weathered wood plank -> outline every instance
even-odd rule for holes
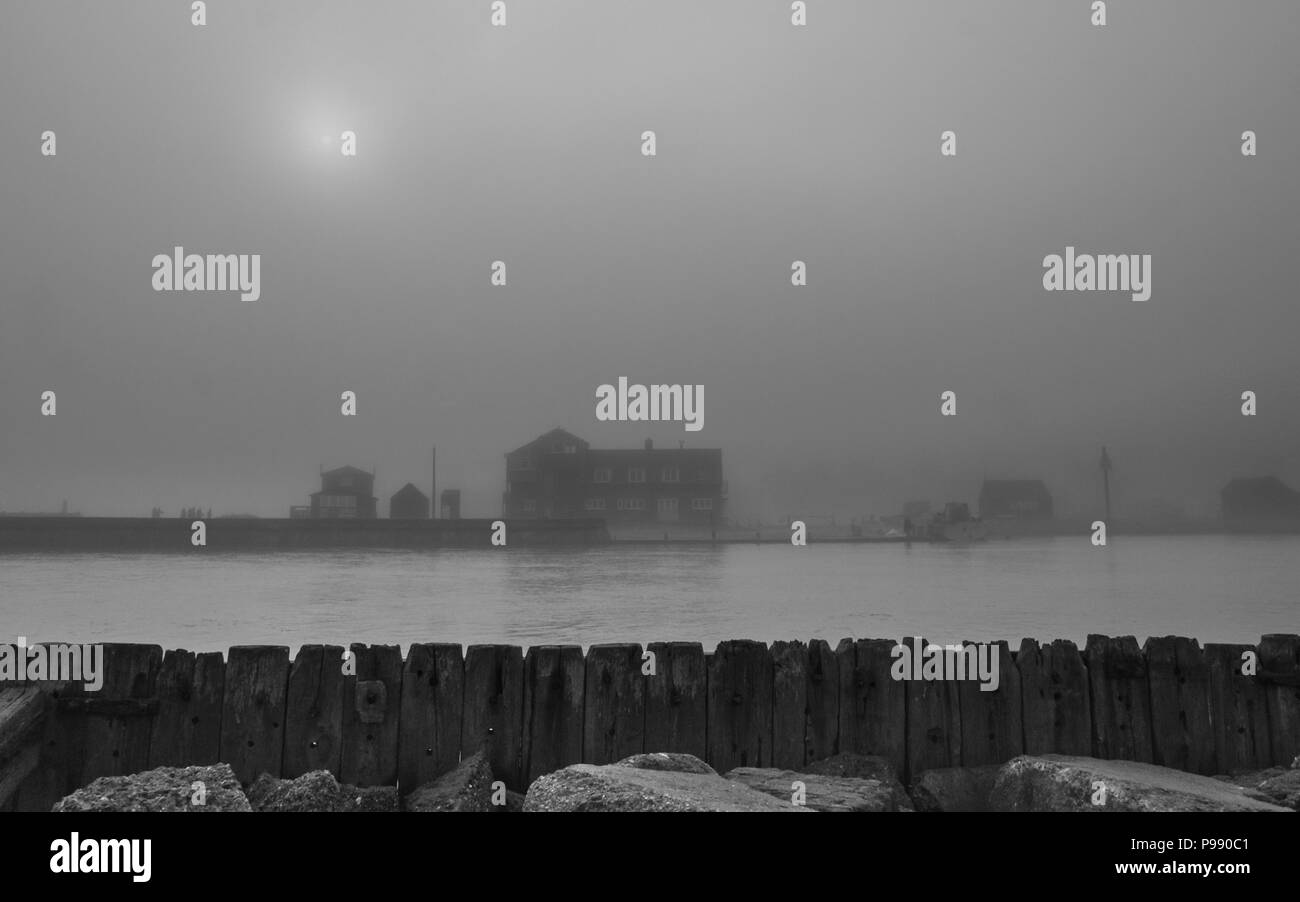
[[[1216,774],[1215,744],[1209,706],[1210,690],[1209,668],[1196,640],[1179,637],[1148,637],[1143,649],[1149,682],[1153,763],[1206,775]]]
[[[481,749],[485,750],[491,763],[494,775],[512,789],[525,790],[522,757],[523,656],[521,647],[504,645],[472,645],[467,650],[465,662],[465,683],[461,748],[462,756],[469,756]]]
[[[403,674],[401,705],[401,735],[399,741],[399,785],[404,795],[456,767],[460,754],[465,671],[464,657],[461,645],[446,643],[413,644],[408,651]]]
[[[749,640],[730,640],[719,643],[708,668],[707,761],[721,774],[737,767],[770,767],[772,759],[772,716],[773,662],[765,643]]]
[[[582,761],[584,734],[585,663],[581,646],[575,645],[530,647],[525,658],[523,761],[525,780],[529,784],[540,776]]]
[[[967,767],[1003,763],[1023,753],[1024,748],[1020,675],[1007,641],[989,642],[990,666],[996,661],[998,683],[996,688],[984,690],[980,680],[968,680],[960,684],[959,697],[961,724],[961,763]]]
[[[1222,773],[1259,770],[1267,767],[1271,758],[1271,749],[1264,687],[1256,678],[1242,673],[1245,653],[1257,654],[1256,648],[1249,645],[1208,643],[1205,647],[1204,655],[1209,669],[1209,699],[1215,756],[1215,772]]]
[[[1087,668],[1075,644],[1068,640],[1057,640],[1042,646],[1035,640],[1023,639],[1015,662],[1020,673],[1025,753],[1033,755],[1053,753],[1092,756],[1092,730]]]
[[[647,650],[655,655],[656,673],[646,677],[645,749],[649,752],[678,752],[690,754],[704,760],[707,754],[707,686],[706,657],[701,643],[687,642],[657,642],[648,644]]]
[[[1111,637],[1093,634],[1088,637],[1084,658],[1088,670],[1093,738],[1093,755],[1098,758],[1134,760],[1148,763],[1153,761],[1148,679],[1145,660],[1133,636]]]
[[[44,723],[50,700],[47,694],[36,686],[16,687],[0,689],[0,810],[7,810],[15,805],[19,788],[39,766],[41,754],[41,740],[44,730]]]
[[[775,641],[770,649],[773,666],[772,740],[772,767],[798,770],[806,763],[808,714],[808,680],[809,662],[808,649],[803,641]]]
[[[585,674],[585,720],[583,734],[583,762],[593,764],[606,764],[645,751],[645,678],[642,673],[642,647],[638,644],[596,644],[588,649]]]
[[[219,761],[221,717],[224,695],[224,658],[220,652],[195,654],[182,648],[165,652],[157,681],[158,709],[153,721],[149,752],[149,767],[203,765]]]
[[[250,783],[263,772],[279,778],[282,769],[289,662],[288,648],[284,646],[235,646],[230,649],[226,669],[220,744],[222,761],[229,764],[241,783]]]
[[[1300,753],[1300,636],[1291,634],[1270,634],[1262,636],[1259,646],[1259,681],[1264,684],[1269,724],[1271,765],[1289,766]]]
[[[358,786],[395,786],[398,774],[398,744],[403,663],[398,645],[371,645],[353,644],[350,649],[355,656],[356,674],[344,676],[343,737],[340,782]]]
[[[338,778],[342,772],[342,757],[344,713],[354,699],[347,697],[344,650],[340,645],[301,645],[290,669],[286,697],[286,724],[282,773],[285,778],[294,778],[316,770],[328,770]]]
[[[835,652],[825,639],[813,639],[808,644],[808,677],[807,692],[808,722],[806,730],[806,762],[811,763],[835,755],[838,749],[840,704],[840,688],[839,667]]]
[[[123,716],[94,716],[86,718],[84,754],[81,778],[87,784],[98,777],[130,774],[147,769],[152,725],[149,717]],[[100,691],[89,694],[95,699],[112,700],[124,699],[147,700],[156,697],[158,676],[162,660],[162,649],[156,645],[130,644],[104,644],[103,649],[104,659],[104,681]]]
[[[897,643],[887,639],[844,639],[836,649],[840,673],[839,752],[881,756],[888,760],[900,777],[905,773],[907,726],[906,713],[907,689],[904,683],[893,679],[890,672],[893,661],[890,653]]]
[[[931,646],[924,637],[905,637],[902,643],[911,655],[902,659],[902,663],[911,663],[910,678],[904,681],[906,689],[907,752],[907,777],[911,779],[929,769],[961,766],[961,721],[958,682],[942,679],[916,679],[914,675],[919,654],[921,671],[924,678],[926,657],[933,655],[940,669],[933,675],[942,676],[946,674],[947,660],[950,654],[956,666],[956,655],[948,652],[943,646]]]

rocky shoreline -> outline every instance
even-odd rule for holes
[[[1300,811],[1300,758],[1290,767],[1211,778],[1144,763],[1057,755],[1020,756],[1000,766],[931,769],[904,788],[884,758],[844,753],[806,766],[800,771],[742,766],[721,775],[699,758],[681,753],[642,753],[608,765],[575,764],[537,778],[522,795],[495,779],[487,759],[481,752],[462,760],[454,770],[402,796],[396,787],[359,787],[341,784],[327,771],[315,771],[291,780],[264,775],[243,787],[228,764],[155,769],[132,775],[100,778],[55,804],[53,811],[294,811],[298,812],[397,811],[543,812],[548,811],[701,811],[870,812],[921,811]]]

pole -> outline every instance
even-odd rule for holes
[[[430,508],[430,519],[436,519],[438,515],[436,488],[436,446],[433,446],[431,453],[431,485]]]

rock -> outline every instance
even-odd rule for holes
[[[510,812],[519,812],[524,810],[526,795],[507,789],[507,803],[503,810]]]
[[[1283,811],[1288,809],[1251,798],[1240,788],[1212,778],[1139,762],[1056,755],[1018,757],[1003,765],[998,774],[990,798],[990,811]],[[1100,799],[1104,787],[1104,804],[1093,804],[1093,797]]]
[[[839,777],[846,777],[866,779],[874,779],[884,782],[897,781],[897,776],[892,765],[884,757],[864,755],[853,753],[842,753],[805,765],[802,769],[802,773]]]
[[[264,773],[249,787],[248,795],[254,811],[303,812],[399,811],[396,787],[359,787],[339,783],[330,771],[317,770],[291,780],[276,778]]]
[[[807,811],[801,808],[751,789],[740,782],[706,774],[651,770],[620,765],[595,765],[577,764],[540,777],[527,790],[524,811]]]
[[[494,780],[490,764],[482,751],[462,760],[456,768],[428,783],[423,784],[406,797],[404,804],[405,810],[427,812],[474,811],[485,812],[500,807],[492,804],[492,784]]]
[[[229,764],[220,764],[179,768],[163,767],[127,776],[102,777],[64,798],[53,807],[54,812],[101,811],[251,811],[250,804]],[[204,783],[202,794],[192,785],[197,782]],[[198,798],[202,798],[202,804],[195,803]]]
[[[1300,770],[1275,767],[1261,771],[1237,774],[1232,776],[1222,776],[1215,778],[1243,788],[1247,796],[1261,801],[1284,806],[1300,812]]]
[[[684,753],[657,752],[633,755],[616,762],[616,765],[650,770],[701,774],[717,776],[717,772],[709,765],[695,756]]]
[[[741,767],[726,773],[726,779],[735,781],[793,806],[795,789],[793,785],[796,781],[804,784],[804,807],[816,811],[866,811],[873,812],[913,810],[911,800],[893,778],[886,782],[876,779],[818,775],[778,769]]]
[[[922,812],[989,811],[989,799],[1000,769],[996,764],[972,767],[937,768],[925,771],[911,785],[910,794],[917,810]]]

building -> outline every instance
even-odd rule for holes
[[[648,439],[642,449],[594,449],[578,436],[557,428],[506,455],[506,491],[503,497],[503,515],[512,518],[598,517],[613,523],[676,522],[699,525],[723,525],[726,494],[720,449],[673,448],[656,449]]]
[[[311,494],[311,518],[377,518],[377,498],[373,496],[374,474],[351,466],[344,466],[321,474],[321,490]]]
[[[304,519],[312,517],[312,507],[309,505],[295,505],[290,507],[290,513],[289,515],[291,519]]]
[[[427,519],[430,515],[430,499],[412,483],[408,482],[404,486],[391,496],[389,517],[393,519]]]
[[[457,489],[446,489],[441,493],[440,500],[440,512],[439,516],[443,519],[460,519],[461,515],[461,492]]]
[[[1291,532],[1300,530],[1300,494],[1275,477],[1239,478],[1231,480],[1221,492],[1222,513],[1226,527],[1232,531]]]
[[[983,482],[978,501],[980,517],[985,520],[993,518],[1035,519],[1051,519],[1053,515],[1052,497],[1041,480],[987,480]]]

